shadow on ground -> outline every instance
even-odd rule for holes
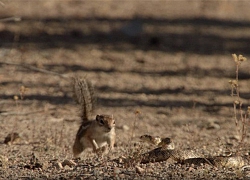
[[[193,53],[208,54],[240,53],[246,55],[250,53],[249,49],[250,37],[246,36],[242,30],[250,27],[250,22],[229,21],[225,21],[214,19],[201,18],[185,19],[164,19],[142,18],[137,17],[136,19],[110,19],[106,18],[82,19],[77,18],[65,19],[58,18],[50,19],[24,19],[19,22],[10,22],[6,23],[7,28],[0,32],[0,47],[13,47],[13,41],[17,45],[31,44],[38,48],[55,48],[59,47],[68,48],[74,48],[79,45],[98,44],[102,44],[103,48],[111,48],[122,51],[128,50],[129,48],[147,50],[155,50],[173,52],[177,52],[181,51]],[[162,27],[167,31],[144,31],[142,27]],[[16,26],[20,28],[15,32],[8,29],[8,26]],[[226,32],[236,32],[237,37],[230,37]],[[180,31],[168,31],[169,26],[172,29],[183,29]],[[133,46],[119,46],[125,43]],[[45,28],[50,28],[55,29],[51,32]],[[184,30],[191,27],[192,30],[186,31]],[[222,31],[224,33],[218,33],[214,30]],[[30,33],[27,33],[27,29],[30,29]],[[104,29],[108,26],[109,30]],[[84,31],[87,27],[88,31]]]

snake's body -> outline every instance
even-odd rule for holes
[[[165,144],[162,140],[161,142],[157,136],[157,141],[154,141],[154,137],[149,135],[143,135],[145,136],[141,136],[141,140],[154,144],[159,147],[141,155],[140,160],[141,158],[141,163],[157,162],[164,161],[165,161],[171,158],[173,160],[180,163],[199,164],[203,163],[204,164],[209,164],[218,167],[239,168],[244,166],[249,165],[249,156],[236,156],[238,155],[232,156],[207,156],[200,153],[195,152],[192,150],[180,150],[173,148],[169,148],[172,143],[168,138]],[[153,143],[156,142],[158,143]]]

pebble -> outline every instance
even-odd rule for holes
[[[57,170],[58,169],[63,169],[63,167],[61,163],[62,162],[56,162],[55,166]]]
[[[127,131],[131,128],[128,127],[130,126],[124,125],[122,126],[122,130]]]
[[[208,126],[207,125],[207,129],[220,129],[220,125],[214,122],[210,122]]]
[[[135,167],[136,173],[141,174],[145,172],[146,171],[142,168],[138,166]]]
[[[115,167],[114,168],[114,174],[119,174],[121,172],[119,168]]]
[[[70,167],[72,167],[76,166],[76,163],[72,160],[65,159],[62,163],[62,166],[65,167],[66,165]]]

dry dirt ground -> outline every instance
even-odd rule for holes
[[[118,164],[111,160],[122,156],[128,157],[153,148],[139,142],[138,136],[145,134],[164,137],[171,137],[178,149],[193,149],[215,155],[222,154],[226,151],[240,154],[249,155],[249,123],[247,117],[245,126],[246,130],[242,146],[238,147],[241,135],[237,130],[234,119],[233,103],[236,97],[231,97],[231,87],[228,81],[235,78],[235,65],[231,53],[243,54],[249,59],[250,29],[249,1],[143,1],[117,1],[113,0],[99,1],[75,1],[71,0],[59,1],[14,1],[0,0],[0,142],[0,179],[7,179],[164,179],[250,179],[249,168],[228,168],[199,165],[178,164],[172,161],[144,164]],[[79,125],[79,107],[72,99],[71,76],[85,76],[94,84],[98,98],[96,114],[113,114],[116,120],[117,141],[114,152],[100,159],[89,150],[83,153],[81,160],[73,159],[76,164],[59,167],[64,160],[72,160],[72,145]],[[246,112],[250,97],[250,64],[249,60],[241,65],[239,75],[240,94],[243,105],[242,109]],[[5,136],[15,132],[21,137],[11,145],[4,144]],[[136,171],[136,165],[144,169],[141,173]]]

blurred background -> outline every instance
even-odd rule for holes
[[[28,141],[35,141],[39,140],[44,143],[53,143],[64,147],[62,155],[72,156],[71,149],[79,124],[79,109],[72,99],[72,89],[69,77],[77,75],[86,77],[94,84],[98,98],[98,106],[96,114],[113,114],[117,121],[117,147],[123,147],[131,138],[131,131],[134,126],[134,120],[138,118],[134,134],[136,138],[144,134],[171,137],[179,146],[207,148],[207,144],[212,146],[211,150],[218,149],[218,137],[231,146],[236,146],[242,134],[235,130],[233,102],[238,97],[230,96],[232,86],[227,82],[235,78],[235,63],[232,57],[232,53],[241,54],[249,58],[250,32],[250,0],[154,0],[150,1],[138,0],[134,1],[130,0],[81,0],[0,0],[0,93],[1,99],[0,106],[1,112],[8,112],[6,116],[0,116],[1,137],[15,130]],[[248,60],[241,65],[239,73],[241,98],[243,103],[242,107],[245,112],[250,102],[250,72],[250,64]],[[138,116],[134,112],[141,112]],[[250,136],[248,132],[246,137]]]
[[[139,0],[135,1],[128,1],[106,0],[102,1],[78,0],[66,0],[62,1],[56,0],[34,0],[27,0],[23,1],[15,0],[1,0],[0,13],[0,47],[5,48],[9,48],[14,46],[40,48],[53,48],[60,47],[72,49],[77,46],[97,45],[101,48],[109,48],[123,50],[131,49],[154,50],[168,52],[186,52],[202,54],[215,54],[236,53],[249,54],[248,48],[250,33],[250,16],[248,11],[250,6],[250,2],[246,0],[214,0],[208,1],[204,0],[150,1]]]

